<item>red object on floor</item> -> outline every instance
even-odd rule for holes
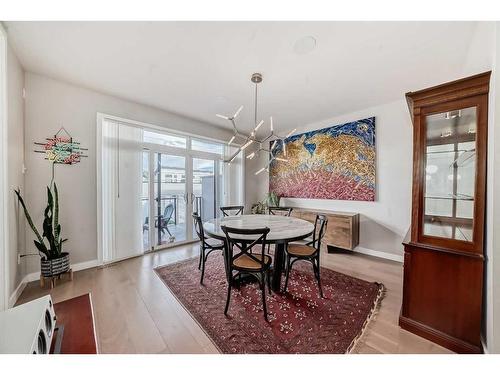
[[[91,297],[90,293],[73,298],[54,304],[54,308],[57,320],[56,321],[57,326],[64,326],[61,349],[61,354],[98,354],[95,331],[94,320]],[[51,353],[55,342],[55,336],[52,344]]]
[[[377,283],[372,283],[327,269],[321,268],[321,278],[325,299],[320,297],[311,264],[303,262],[297,262],[291,272],[287,293],[269,295],[266,288],[269,323],[265,321],[262,311],[261,293],[257,283],[245,284],[239,289],[233,288],[228,316],[224,315],[227,287],[222,256],[215,256],[207,258],[204,285],[199,284],[198,259],[192,259],[171,265],[160,267],[155,270],[163,281],[223,353],[345,353],[350,351],[378,306],[383,295],[384,285]]]

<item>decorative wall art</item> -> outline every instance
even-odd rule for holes
[[[45,154],[45,159],[57,164],[72,164],[79,163],[82,157],[88,157],[83,152],[89,150],[86,148],[82,148],[79,142],[74,141],[70,134],[66,131],[65,127],[61,127],[57,133],[52,137],[48,138],[43,142],[34,142],[34,144],[42,148],[34,151],[37,153],[41,153]]]
[[[284,161],[275,159],[271,162],[269,170],[269,190],[274,192],[281,197],[371,201],[375,200],[376,171],[375,132],[375,117],[365,119],[299,134],[288,137],[283,145],[279,143],[273,147],[273,156],[288,160]]]

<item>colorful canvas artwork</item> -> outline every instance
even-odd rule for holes
[[[375,117],[365,119],[291,136],[285,140],[284,147],[280,142],[273,148],[273,155],[288,161],[273,160],[269,169],[269,190],[282,197],[369,201],[374,201],[376,181],[375,176],[376,167],[375,150]]]
[[[35,150],[36,153],[41,153],[45,154],[45,159],[57,164],[72,164],[79,163],[82,157],[88,157],[83,153],[89,149],[82,148],[79,142],[74,141],[70,134],[62,127],[53,137],[46,138],[43,142],[34,142],[34,144],[41,147],[41,150]]]

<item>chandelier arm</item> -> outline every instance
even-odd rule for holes
[[[235,123],[234,118],[231,118],[230,120],[233,126],[233,128],[237,133],[237,128]]]

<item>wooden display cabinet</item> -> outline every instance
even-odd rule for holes
[[[404,265],[403,302],[399,323],[401,327],[459,353],[482,353],[480,337],[482,308],[484,249],[484,223],[485,219],[488,101],[490,71],[478,75],[419,91],[406,94],[414,128],[412,208],[411,228],[404,242]]]

